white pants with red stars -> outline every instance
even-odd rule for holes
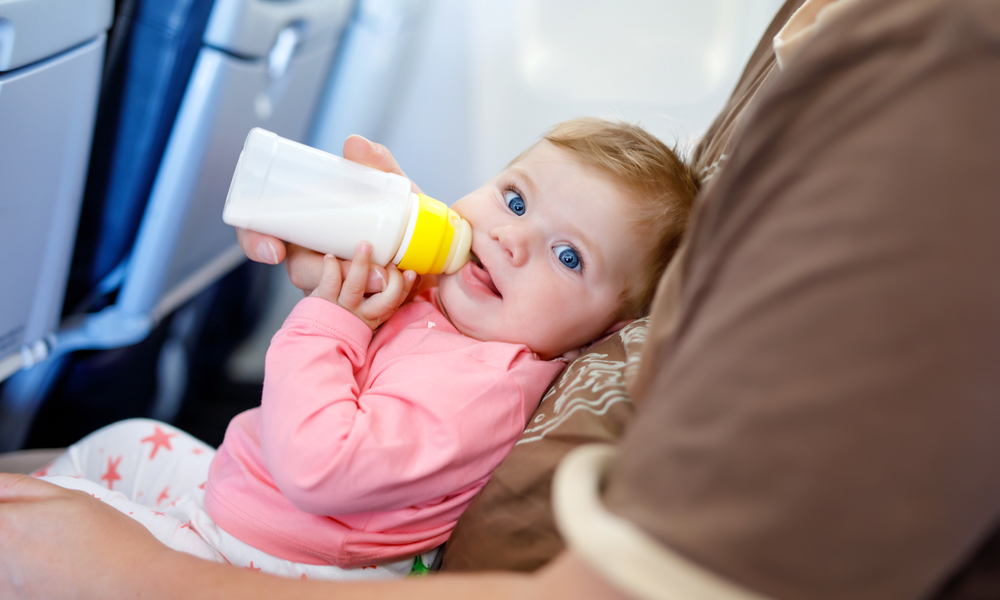
[[[269,555],[240,541],[216,526],[203,507],[208,470],[216,450],[197,439],[167,424],[147,419],[132,419],[113,424],[94,432],[68,448],[67,452],[33,475],[65,488],[80,490],[92,495],[142,524],[162,543],[174,549],[206,559],[291,578],[338,580],[393,579],[409,575],[415,559],[354,569],[342,569],[335,566],[295,563]],[[422,556],[427,565],[434,558],[429,553]]]

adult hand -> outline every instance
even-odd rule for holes
[[[99,597],[112,585],[131,590],[143,589],[143,573],[149,564],[172,553],[155,539],[143,526],[83,492],[65,489],[29,476],[0,473],[0,599],[48,599],[68,597]]]
[[[236,228],[237,238],[245,254],[252,260],[268,264],[277,264],[284,261],[292,283],[308,295],[319,285],[323,269],[323,254],[292,244],[286,244],[275,237],[244,229]],[[352,135],[344,142],[343,157],[385,172],[406,176],[388,150],[382,144],[377,144],[357,135]],[[379,267],[374,267],[377,271],[370,272],[366,288],[367,293],[380,292],[386,273]],[[341,261],[342,275],[345,279],[350,268],[350,261]],[[421,192],[415,184],[411,184],[413,191]]]

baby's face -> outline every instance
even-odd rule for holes
[[[452,323],[463,333],[478,340],[523,343],[544,358],[553,358],[585,345],[615,326],[625,284],[635,280],[640,260],[635,256],[637,244],[631,229],[633,211],[618,185],[597,169],[581,164],[573,155],[544,140],[514,165],[452,206],[473,226],[472,251],[477,256],[454,274],[439,277],[439,298]]]

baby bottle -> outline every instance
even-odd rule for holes
[[[411,191],[410,182],[402,176],[382,172],[287,139],[260,128],[254,128],[249,133],[235,170],[223,212],[224,223],[263,233],[323,253],[350,260],[358,242],[367,241],[372,245],[372,262],[384,266],[391,262],[401,270],[412,270],[420,274],[454,273],[468,260],[472,237],[470,224],[440,201]]]

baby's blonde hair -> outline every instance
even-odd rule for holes
[[[623,307],[620,316],[624,318],[637,318],[647,314],[661,276],[678,247],[690,216],[694,199],[699,189],[699,181],[692,169],[676,152],[647,131],[634,124],[591,117],[582,117],[559,123],[543,134],[542,139],[570,152],[585,164],[598,168],[631,192],[628,196],[636,209],[633,219],[635,234],[646,248],[645,265],[638,282],[628,282],[622,296]],[[528,148],[511,163],[516,163],[532,149]]]

